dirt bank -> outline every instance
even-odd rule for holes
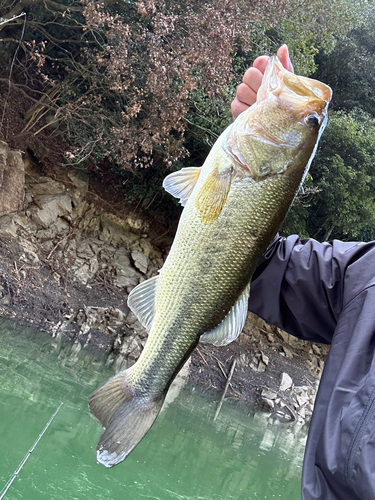
[[[127,295],[134,286],[155,274],[162,265],[173,239],[158,221],[152,221],[120,200],[117,204],[95,181],[91,184],[81,172],[72,169],[63,171],[57,177],[45,176],[30,160],[25,166],[24,196],[17,209],[0,217],[0,314],[31,323],[53,335],[66,338],[83,348],[94,346],[116,355],[124,366],[134,362],[140,354],[147,339],[147,333],[126,306]],[[278,412],[281,418],[308,421],[311,415],[318,381],[328,348],[302,342],[271,326],[249,314],[244,330],[238,341],[220,349],[204,343],[194,352],[189,369],[189,378],[192,383],[208,386],[222,394],[234,361],[235,367],[225,396],[258,403],[271,412]]]

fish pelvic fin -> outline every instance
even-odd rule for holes
[[[122,462],[139,443],[152,426],[161,409],[164,399],[163,397],[158,400],[151,400],[133,389],[128,379],[128,369],[114,376],[90,395],[89,400],[89,408],[91,413],[105,429],[97,446],[97,461],[108,468],[112,467]]]

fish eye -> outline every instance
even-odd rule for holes
[[[305,117],[305,123],[309,126],[313,128],[317,127],[319,125],[320,119],[319,121],[319,116],[315,113],[313,114],[311,114]]]

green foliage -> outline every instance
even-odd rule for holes
[[[308,75],[314,72],[316,68],[315,56],[319,53],[330,53],[334,48],[339,40],[343,39],[351,29],[359,25],[362,19],[363,8],[367,4],[362,0],[337,0],[333,2],[318,0],[288,0],[286,15],[282,17],[276,27],[267,32],[277,47],[284,42],[288,45],[296,73]]]
[[[319,54],[317,58],[318,68],[314,76],[330,84],[334,91],[332,105],[334,109],[348,109],[361,108],[367,112],[375,115],[375,8],[371,3],[366,10],[366,19],[361,26],[351,31],[344,39],[339,42],[331,54]]]
[[[370,115],[360,110],[349,112],[340,111],[331,113],[329,124],[321,140],[321,144],[311,170],[313,181],[313,186],[316,191],[305,209],[301,208],[298,203],[292,209],[285,223],[284,230],[299,229],[304,236],[308,235],[321,240],[332,238],[337,238],[345,240],[356,240],[375,236],[375,119]]]

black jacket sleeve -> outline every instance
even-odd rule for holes
[[[361,243],[335,241],[327,243],[320,243],[313,239],[301,240],[294,235],[287,238],[277,237],[259,263],[252,280],[249,303],[249,310],[291,334],[302,339],[323,343],[330,343],[343,305],[345,276],[349,267],[354,265],[354,269],[360,269],[363,275],[366,271],[364,266],[354,264],[368,252],[374,253],[374,242],[365,244]]]

